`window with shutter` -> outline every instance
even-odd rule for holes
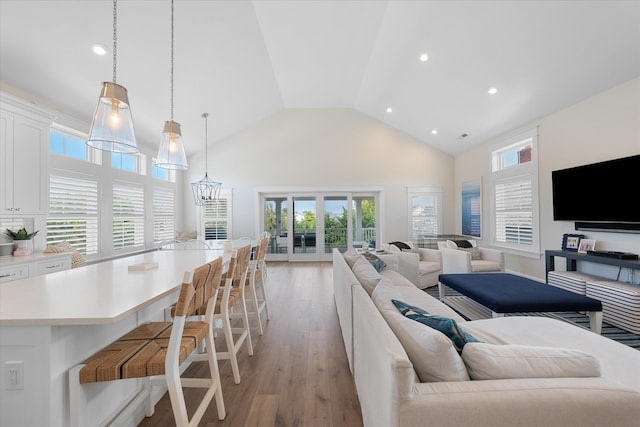
[[[98,254],[98,181],[76,174],[66,173],[62,171],[56,171],[50,175],[49,200],[49,214],[46,221],[46,244],[56,244],[66,241],[84,255]]]
[[[200,229],[198,234],[205,237],[206,240],[224,240],[232,238],[231,223],[232,214],[231,213],[231,192],[228,190],[221,190],[219,200],[200,207]]]
[[[130,184],[120,183],[114,183],[113,188],[113,247],[115,250],[134,247],[139,247],[144,245],[144,189]]]
[[[154,243],[160,243],[166,240],[174,239],[175,235],[175,196],[172,191],[156,189],[153,193],[153,217]]]
[[[412,241],[418,243],[423,239],[429,237],[433,237],[441,234],[441,226],[442,222],[441,213],[441,189],[437,188],[408,188],[409,214],[409,224],[411,225],[410,234]]]
[[[539,254],[539,243],[537,169],[537,128],[509,139],[495,147],[492,151],[492,172],[491,176],[492,190],[492,204],[493,216],[492,227],[493,245],[518,252]]]

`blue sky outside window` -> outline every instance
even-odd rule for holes
[[[75,138],[52,131],[50,134],[50,152],[57,154],[82,160],[87,160],[87,147],[84,141],[77,138]]]

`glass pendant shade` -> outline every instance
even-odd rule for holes
[[[156,161],[156,166],[165,169],[184,170],[188,169],[184,146],[182,140],[181,128],[179,123],[172,121],[165,121],[164,127]]]
[[[205,172],[205,177],[201,180],[197,182],[192,183],[192,189],[193,193],[194,201],[197,206],[202,206],[214,202],[218,200],[221,187],[222,183],[214,181],[208,177],[208,176]]]
[[[104,82],[91,127],[88,140],[85,142],[90,146],[102,150],[120,153],[137,153],[138,151],[135,136],[132,116],[126,87],[110,82]]]

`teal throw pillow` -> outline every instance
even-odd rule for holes
[[[371,263],[376,270],[378,272],[382,271],[387,266],[385,262],[381,259],[372,253],[368,252],[366,252],[362,255],[364,255],[365,259]]]
[[[460,329],[455,320],[444,316],[430,314],[421,308],[410,305],[398,300],[392,300],[392,302],[405,317],[416,321],[439,331],[446,335],[452,342],[457,351],[461,353],[466,343],[480,342],[469,334]]]

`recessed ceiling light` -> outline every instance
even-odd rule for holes
[[[424,53],[422,54],[421,54],[419,58],[421,60],[419,61],[426,62],[428,59],[428,54]]]
[[[388,113],[392,113],[393,111],[394,110],[390,107],[387,107],[386,112]]]
[[[99,55],[101,56],[106,54],[106,48],[102,45],[98,44],[94,44],[92,47],[93,52],[97,55]]]
[[[437,129],[434,129],[430,132],[434,135],[436,135],[438,133]]]
[[[493,87],[489,89],[488,92],[490,94],[496,94],[498,90],[496,89],[498,88]]]

